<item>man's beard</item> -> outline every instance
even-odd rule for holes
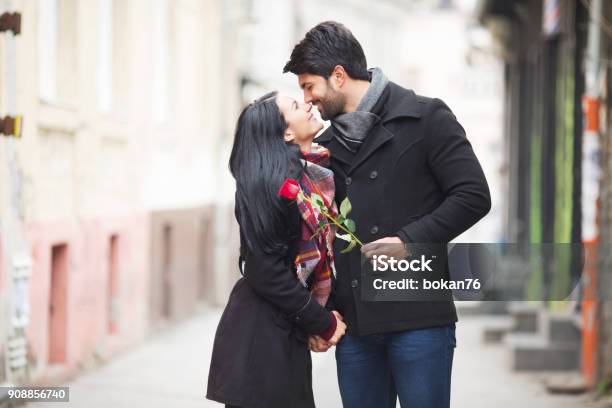
[[[325,100],[320,100],[320,104],[322,105],[321,118],[326,121],[330,120],[343,113],[345,102],[343,95],[333,90],[329,89],[326,94]]]

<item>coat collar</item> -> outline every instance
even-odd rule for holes
[[[390,87],[389,95],[384,107],[382,117],[382,124],[386,123],[399,118],[421,118],[423,101],[412,90],[406,89],[390,81],[388,86]],[[330,125],[318,138],[314,141],[324,145],[331,142],[334,137],[334,133],[333,129]]]
[[[400,118],[413,118],[417,119],[421,117],[423,101],[411,90],[405,89],[392,82],[389,82],[390,91],[382,115],[382,121],[373,128],[356,155],[352,154],[338,142],[334,136],[334,130],[331,125],[314,141],[325,146],[330,150],[332,157],[350,166],[348,173],[349,174],[384,144],[395,136],[384,125],[387,123]]]
[[[330,149],[331,158],[342,162],[348,166],[350,166],[347,173],[349,175],[360,165],[376,151],[388,141],[395,136],[380,123],[373,128],[355,156],[339,143],[334,135],[334,131],[331,126],[319,137],[314,141]]]
[[[334,136],[334,130],[332,126],[329,126],[323,133],[313,141],[324,146],[330,150],[332,160],[336,159],[348,165],[353,161],[354,155],[338,142]]]
[[[406,89],[390,81],[389,85],[390,89],[390,93],[384,109],[383,124],[396,119],[405,117],[412,118],[420,118],[422,114],[422,109],[423,101],[412,90]]]

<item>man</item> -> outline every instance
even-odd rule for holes
[[[311,29],[294,48],[284,71],[296,74],[306,102],[316,106],[324,120],[331,120],[331,126],[315,140],[330,149],[336,185],[336,199],[339,204],[348,195],[352,204],[351,218],[356,222],[356,234],[366,243],[360,251],[367,256],[382,250],[383,244],[395,244],[386,253],[398,257],[406,256],[412,243],[447,243],[481,219],[490,209],[490,194],[484,174],[463,129],[451,111],[441,100],[422,97],[388,80],[381,69],[367,70],[366,59],[360,44],[346,27],[336,22],[324,22]],[[348,327],[347,333],[337,346],[336,354],[338,378],[343,405],[349,408],[368,408],[395,407],[397,394],[402,406],[442,408],[450,406],[450,382],[455,339],[456,310],[452,301],[366,302],[360,297],[361,273],[360,255],[357,250],[341,255],[342,240],[336,240],[336,263],[337,277],[334,306],[344,317]],[[313,351],[324,351],[331,345],[314,336],[309,343]]]

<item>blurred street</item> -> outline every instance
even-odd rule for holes
[[[70,384],[70,403],[62,406],[78,408],[84,407],[149,408],[175,406],[183,408],[198,407],[221,407],[221,405],[204,398],[207,375],[214,333],[221,309],[203,309],[194,317],[126,352],[98,370],[83,375]],[[504,347],[481,344],[481,333],[487,318],[476,316],[460,317],[457,333],[458,344],[454,362],[452,407],[490,408],[494,400],[496,408],[563,408],[604,407],[593,403],[591,396],[552,396],[546,393],[538,377],[533,374],[521,374],[510,371],[507,359],[507,351]],[[313,380],[317,407],[332,408],[342,407],[337,386],[334,353],[313,354]],[[57,403],[35,403],[27,407],[56,407]]]
[[[457,329],[452,406],[464,408],[595,407],[592,394],[612,399],[612,252],[608,248],[612,235],[612,0],[344,0],[339,2],[286,0],[0,0],[0,408],[8,404],[8,387],[64,384],[70,386],[70,407],[221,407],[205,399],[207,376],[217,322],[239,273],[240,228],[234,214],[235,181],[228,167],[238,116],[246,106],[270,90],[302,102],[306,98],[294,74],[282,72],[293,48],[313,26],[332,19],[343,24],[354,34],[367,56],[367,68],[380,68],[393,83],[448,105],[467,136],[487,178],[492,204],[489,213],[451,242],[490,244],[507,257],[499,264],[500,282],[518,283],[517,301],[470,310],[465,304]],[[314,392],[318,407],[341,407],[333,352],[313,355]],[[391,211],[385,226],[391,235],[430,214],[427,210],[403,218]],[[550,395],[543,384],[562,377],[557,389],[585,395]],[[480,256],[476,250],[467,254],[473,276],[479,277]],[[370,239],[384,230],[372,221]],[[368,204],[388,197],[369,193]],[[36,403],[29,407],[59,407],[57,403]],[[376,169],[365,180],[384,179]],[[460,299],[484,299],[471,293]],[[423,155],[430,165],[437,158]],[[437,187],[448,185],[435,177]]]

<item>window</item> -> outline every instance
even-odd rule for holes
[[[97,84],[98,106],[101,111],[108,113],[112,110],[113,90],[113,31],[112,27],[113,21],[113,0],[100,0],[100,21],[99,31]]]
[[[97,86],[98,106],[103,113],[112,113],[124,118],[128,115],[126,111],[130,86],[129,75],[129,66],[130,56],[128,31],[129,25],[129,2],[125,0],[121,1],[113,0],[99,0],[99,29]]]
[[[57,70],[58,12],[58,0],[39,0],[39,22],[38,26],[39,40],[38,48],[39,52],[39,93],[41,98],[45,100],[57,100]]]
[[[39,0],[38,43],[38,63],[39,95],[42,100],[48,102],[73,102],[76,98],[77,84],[75,80],[77,47],[77,23],[76,19],[77,13],[76,0]]]
[[[153,85],[152,112],[155,123],[162,123],[166,122],[168,118],[169,98],[169,68],[168,64],[169,54],[169,27],[168,20],[169,12],[167,0],[154,0],[153,17]]]

